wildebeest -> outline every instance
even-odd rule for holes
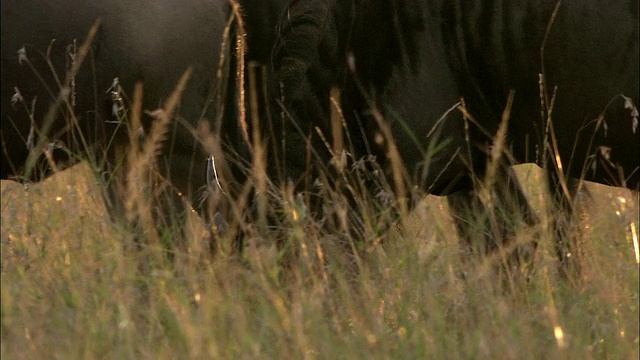
[[[357,142],[355,158],[372,153],[393,174],[387,155],[397,150],[408,173],[403,178],[432,194],[448,195],[454,211],[479,210],[475,204],[487,203],[481,188],[490,192],[493,204],[509,213],[520,213],[530,225],[537,221],[508,165],[532,161],[549,170],[550,181],[558,206],[570,208],[573,179],[584,179],[638,190],[639,176],[638,89],[638,4],[634,1],[475,1],[410,0],[318,1],[292,1],[283,17],[273,57],[273,84],[277,109],[288,114],[279,129],[288,145],[279,157],[286,157],[287,177],[303,177],[308,166],[299,156],[310,143],[316,148],[325,148],[315,129],[319,128],[331,142],[330,88],[341,89],[340,101],[353,141]],[[393,137],[387,137],[378,117],[383,116]],[[319,152],[323,164],[329,159],[329,151]],[[569,250],[561,244],[560,256],[564,258]],[[460,218],[460,230],[468,229]]]
[[[351,135],[353,158],[374,154],[398,189],[415,183],[428,193],[451,196],[454,210],[476,209],[481,187],[489,177],[497,205],[522,212],[527,223],[537,221],[508,166],[517,162],[536,162],[552,170],[552,180],[564,175],[634,188],[638,188],[638,138],[632,104],[638,102],[638,11],[636,3],[566,2],[556,8],[556,2],[479,2],[473,5],[457,1],[398,0],[340,1],[292,0],[283,12],[284,1],[245,2],[249,48],[247,59],[270,63],[266,115],[274,122],[263,138],[278,146],[269,147],[278,163],[269,165],[270,177],[300,184],[309,167],[304,155],[311,146],[325,166],[331,155],[316,129],[332,142],[330,89],[338,88],[347,130]],[[136,80],[145,80],[145,108],[154,109],[171,90],[182,69],[192,65],[195,72],[185,91],[177,117],[193,125],[198,120],[232,118],[230,129],[223,129],[224,141],[241,153],[244,146],[241,131],[235,126],[235,90],[223,87],[216,75],[225,20],[225,2],[199,2],[176,8],[162,1],[137,7],[128,3],[72,4],[9,1],[2,4],[2,93],[3,179],[25,162],[30,123],[28,115],[36,95],[34,120],[41,120],[58,90],[43,59],[50,58],[61,76],[67,68],[67,46],[83,36],[97,16],[103,21],[86,65],[75,79],[73,109],[85,134],[111,134],[110,125],[119,109],[112,82],[116,76],[127,94]],[[207,155],[188,128],[177,123],[158,163],[163,173],[180,192],[192,195],[192,203],[197,203],[197,190],[206,186]],[[509,108],[505,154],[491,171],[495,176],[485,176],[504,108]],[[46,89],[29,64],[20,64],[17,51],[25,45],[27,56],[52,90]],[[392,147],[398,151],[404,169],[400,180],[387,157]],[[87,141],[100,149],[110,136]],[[23,100],[11,102],[17,87]],[[510,90],[514,92],[512,107],[506,106]],[[464,98],[464,115],[455,106]],[[277,37],[274,32],[276,15],[280,14]],[[59,131],[66,123],[52,126]],[[230,62],[231,74],[237,65]]]

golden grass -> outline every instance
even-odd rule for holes
[[[638,197],[625,190],[588,184],[594,199],[581,201],[584,254],[583,278],[577,283],[564,282],[558,274],[549,241],[543,241],[529,283],[518,284],[514,291],[505,291],[495,273],[480,271],[483,262],[461,263],[458,251],[458,240],[443,200],[430,196],[403,221],[408,227],[388,233],[384,246],[375,246],[363,253],[356,271],[337,245],[310,220],[292,221],[285,231],[298,245],[301,253],[285,271],[280,264],[281,254],[272,242],[247,246],[243,261],[224,258],[212,261],[196,257],[188,250],[177,255],[174,264],[159,263],[145,264],[144,252],[132,250],[130,234],[110,221],[100,196],[101,189],[86,164],[62,172],[40,184],[25,186],[2,181],[2,354],[5,358],[286,358],[561,358],[638,358],[638,270],[628,226],[638,226]],[[520,166],[517,170],[535,204],[546,194],[541,188],[541,172],[535,166]]]
[[[132,227],[111,221],[101,195],[105,191],[87,164],[78,165],[37,184],[25,186],[2,180],[1,223],[1,357],[6,358],[66,358],[346,359],[486,358],[491,359],[590,358],[638,358],[638,268],[637,253],[638,195],[625,190],[588,184],[593,199],[581,199],[581,273],[579,278],[566,281],[558,272],[545,207],[547,196],[541,171],[533,165],[516,168],[543,225],[517,230],[515,243],[530,243],[535,236],[541,242],[528,279],[504,285],[504,278],[493,270],[500,259],[461,256],[459,240],[444,200],[430,195],[409,213],[405,171],[391,133],[379,112],[373,115],[390,147],[393,186],[401,199],[399,227],[383,232],[385,211],[357,175],[342,177],[363,214],[360,244],[351,235],[345,196],[327,186],[321,191],[324,202],[335,207],[336,223],[320,224],[307,213],[308,199],[298,198],[291,188],[278,189],[266,179],[265,156],[259,132],[242,135],[253,150],[252,176],[228,211],[234,238],[237,230],[245,234],[246,246],[242,255],[209,257],[201,218],[189,212],[185,229],[158,229],[147,194],[148,178],[173,110],[179,96],[178,90],[166,105],[165,114],[145,144],[138,144],[135,136],[130,137],[133,148],[143,151],[128,153],[130,203],[124,204]],[[334,160],[342,176],[343,120],[333,93],[332,145]],[[251,186],[258,191],[258,233],[241,218]],[[218,140],[203,123],[196,132],[208,152],[223,161]],[[132,116],[132,129],[137,129],[141,107],[137,95]],[[267,231],[265,223],[275,213],[280,220],[277,231]],[[240,32],[236,41],[240,58],[244,51]],[[217,244],[220,254],[230,254],[229,246]],[[237,83],[244,84],[244,71],[238,70]],[[267,195],[279,208],[268,208]],[[256,109],[255,90],[248,99]],[[246,116],[242,112],[241,127],[246,130]],[[239,107],[244,111],[244,89]],[[219,192],[208,201],[218,202]],[[241,20],[237,6],[233,14]]]

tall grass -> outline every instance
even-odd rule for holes
[[[2,181],[1,300],[2,358],[71,358],[358,359],[475,358],[508,359],[571,358],[638,358],[639,332],[637,235],[638,225],[638,196],[625,190],[589,185],[592,197],[580,200],[581,273],[578,281],[567,281],[558,271],[552,234],[542,225],[514,229],[515,244],[530,243],[535,235],[540,246],[526,278],[504,285],[504,277],[494,269],[500,258],[464,255],[446,204],[438,197],[417,195],[417,208],[410,212],[404,200],[411,196],[393,139],[382,118],[376,118],[390,146],[394,172],[393,185],[369,172],[346,171],[343,162],[350,145],[336,103],[332,118],[332,151],[337,172],[321,172],[317,194],[324,205],[323,218],[312,217],[310,196],[296,194],[288,184],[274,184],[265,177],[267,165],[259,132],[251,136],[254,161],[242,164],[251,175],[228,210],[231,234],[221,235],[213,258],[205,225],[195,213],[174,208],[172,216],[188,218],[182,225],[159,224],[151,201],[162,201],[166,193],[155,191],[154,162],[180,91],[157,114],[161,118],[144,144],[138,144],[136,136],[131,136],[132,149],[126,160],[127,185],[126,222],[112,222],[101,195],[104,186],[86,163],[56,175],[38,185],[23,185]],[[517,170],[544,224],[548,224],[547,195],[540,170],[528,165]],[[210,154],[221,152],[215,136],[202,124],[197,133]],[[257,190],[257,227],[243,215],[251,189]],[[140,110],[139,94],[134,97],[131,129],[136,129]],[[243,253],[234,255],[229,244],[239,235],[245,244]],[[359,208],[360,217],[351,217],[350,204]],[[373,161],[362,166],[383,173]],[[402,194],[400,204],[390,196],[394,193]],[[220,191],[208,200],[220,202]],[[487,229],[477,224],[478,234]]]
[[[341,234],[328,234],[313,218],[289,218],[276,236],[285,237],[299,248],[298,256],[284,268],[276,241],[249,242],[242,259],[222,257],[213,260],[199,256],[193,247],[177,253],[175,262],[149,262],[144,250],[133,250],[131,231],[110,222],[100,196],[101,187],[85,164],[59,174],[41,184],[25,186],[2,182],[2,357],[16,358],[423,358],[638,358],[638,270],[629,228],[638,225],[637,196],[618,189],[590,186],[593,200],[583,200],[583,279],[577,283],[566,282],[557,272],[551,239],[542,239],[530,279],[507,292],[494,271],[485,271],[483,260],[461,262],[457,236],[442,199],[429,197],[403,221],[407,228],[387,232],[383,246],[375,244],[359,255],[357,266],[336,240]],[[547,195],[540,190],[541,174],[534,166],[518,168],[534,202]],[[194,216],[186,236],[192,244],[202,231],[202,222]],[[149,244],[150,250],[161,251],[158,245]]]

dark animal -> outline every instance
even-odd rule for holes
[[[638,6],[636,1],[445,1],[439,0],[293,1],[283,17],[272,60],[275,109],[287,114],[275,129],[288,145],[285,149],[274,147],[276,155],[287,165],[286,176],[297,180],[307,175],[308,164],[300,156],[311,144],[321,159],[314,164],[326,164],[331,155],[316,134],[316,127],[332,142],[330,120],[330,88],[341,89],[340,103],[354,144],[354,159],[373,153],[392,179],[392,165],[387,157],[395,148],[376,116],[382,115],[391,130],[393,141],[406,169],[405,179],[432,194],[447,195],[458,216],[460,232],[468,238],[465,215],[487,207],[522,216],[527,224],[538,222],[509,167],[513,163],[534,162],[549,170],[551,184],[558,206],[570,209],[574,178],[639,189],[639,170],[638,95]],[[507,112],[505,144],[495,141],[506,108]],[[497,239],[509,234],[502,233],[480,247],[495,248]],[[562,243],[558,251],[563,261],[570,250]],[[491,195],[492,204],[481,198],[483,188]],[[462,98],[465,106],[455,107]]]
[[[367,1],[292,1],[283,12],[284,1],[256,2],[245,0],[244,5],[249,47],[246,61],[270,62],[268,102],[262,110],[273,126],[263,131],[263,137],[272,144],[270,158],[279,162],[269,167],[271,179],[298,183],[310,174],[304,155],[311,146],[321,161],[317,164],[326,164],[331,155],[316,131],[316,127],[332,142],[329,97],[331,87],[341,89],[340,101],[352,142],[353,158],[374,154],[392,180],[393,174],[387,155],[394,142],[407,172],[403,178],[405,185],[417,184],[430,194],[449,195],[455,210],[477,209],[479,183],[483,185],[491,149],[510,90],[515,92],[507,129],[508,156],[502,156],[490,185],[496,202],[509,212],[522,212],[526,223],[537,221],[508,166],[516,162],[534,162],[551,169],[559,167],[556,159],[562,159],[562,171],[551,171],[554,188],[565,175],[638,189],[638,137],[631,108],[624,105],[638,102],[638,38],[637,3],[619,1],[615,3],[580,2],[562,3],[554,17],[555,2],[513,4],[500,2],[471,4],[427,0]],[[8,1],[2,5],[2,177],[20,176],[27,157],[32,114],[36,136],[70,149],[67,154],[77,154],[80,133],[97,155],[110,143],[120,112],[120,95],[112,86],[116,77],[127,95],[137,79],[145,82],[145,109],[156,109],[172,89],[182,70],[193,65],[194,73],[181,102],[175,126],[158,162],[161,172],[182,193],[190,195],[193,204],[199,204],[198,189],[206,188],[207,156],[190,129],[201,118],[220,126],[225,150],[249,157],[237,120],[236,95],[233,76],[221,81],[217,75],[226,3],[199,2],[178,8],[163,1],[136,7],[129,4],[72,4]],[[74,103],[63,103],[58,112],[75,114],[80,127],[68,126],[61,113],[45,135],[38,133],[59,87],[51,72],[52,67],[61,79],[69,68],[67,46],[82,38],[98,16],[103,21],[89,57],[74,80]],[[469,116],[466,120],[455,107],[462,96]],[[17,51],[24,46],[29,62],[20,63]],[[540,72],[544,75],[543,105],[538,84]],[[274,33],[276,14],[281,14],[278,33]],[[240,184],[244,180],[242,171],[234,172]],[[230,62],[228,71],[235,74],[236,63]],[[112,163],[115,156],[107,155],[102,162]],[[463,236],[467,226],[460,220]],[[547,139],[553,128],[553,142]]]

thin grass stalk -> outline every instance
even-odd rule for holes
[[[332,133],[333,147],[333,155],[336,168],[340,174],[344,171],[345,164],[345,160],[343,156],[344,147],[343,120],[341,112],[340,97],[340,89],[336,87],[333,87],[330,92],[330,108],[331,110],[330,117]]]
[[[237,0],[230,0],[231,10],[234,17],[237,23],[236,44],[236,62],[237,66],[236,73],[236,84],[238,91],[238,98],[239,122],[243,137],[248,147],[252,145],[251,144],[246,116],[245,64],[245,56],[247,51],[246,40],[246,32],[241,7]]]
[[[490,151],[486,172],[484,178],[484,186],[477,189],[484,206],[488,215],[495,240],[499,248],[504,242],[502,228],[499,221],[496,217],[497,214],[494,202],[493,194],[496,183],[496,175],[499,170],[498,167],[504,166],[504,162],[502,158],[505,150],[509,120],[513,103],[514,96],[514,92],[510,91],[505,108],[503,112],[501,120]],[[506,256],[501,259],[506,259]],[[500,204],[504,206],[507,204]]]
[[[64,84],[60,84],[60,90],[56,98],[54,103],[50,106],[48,111],[44,118],[43,125],[39,131],[40,135],[37,143],[30,152],[25,163],[25,177],[29,178],[34,167],[37,159],[42,151],[47,140],[47,135],[56,118],[57,113],[59,109],[63,104],[67,103],[71,92],[71,83],[79,71],[81,66],[89,52],[92,44],[98,32],[100,25],[100,20],[97,20],[90,29],[86,39],[81,46],[76,56],[76,59],[71,68],[66,74]],[[72,111],[70,111],[73,123],[78,123]],[[82,136],[83,145],[88,148],[85,140]]]
[[[130,155],[133,163],[129,163],[129,167],[127,175],[127,193],[135,203],[126,204],[128,209],[137,209],[135,213],[127,215],[131,225],[137,218],[144,230],[151,246],[158,249],[161,247],[153,215],[153,207],[151,203],[153,198],[144,194],[144,189],[153,189],[156,177],[155,164],[156,158],[160,153],[167,136],[174,113],[180,101],[182,95],[193,70],[189,67],[180,78],[176,87],[165,103],[164,107],[149,113],[155,118],[149,135],[144,143],[140,154]],[[140,110],[142,88],[135,87],[140,90],[135,96],[139,103],[133,106],[136,110]],[[130,138],[137,135],[130,131]],[[139,150],[132,148],[131,152]],[[139,118],[134,121],[139,122]]]
[[[267,211],[268,201],[266,165],[266,153],[264,144],[262,142],[258,98],[257,73],[256,75],[257,64],[253,63],[249,65],[249,92],[251,116],[251,121],[253,148],[254,151],[253,155],[252,174],[256,193],[258,220],[258,226],[259,230],[262,234],[266,234],[267,226]]]
[[[551,148],[551,152],[554,161],[555,169],[558,173],[558,178],[563,192],[567,199],[572,199],[566,183],[562,163],[560,158],[552,120],[553,109],[557,93],[557,87],[554,87],[551,99],[547,91],[546,80],[545,51],[549,36],[563,1],[558,1],[552,13],[546,28],[540,49],[540,59],[541,70],[539,76],[539,80],[541,107],[543,122],[546,126],[542,160],[545,165],[547,164],[547,143]]]
[[[382,115],[376,108],[373,108],[372,114],[388,145],[388,154],[391,164],[393,179],[400,210],[400,215],[403,222],[407,217],[409,212],[408,209],[408,194],[405,181],[406,177],[406,168],[404,165],[395,141],[391,128]]]
[[[138,207],[143,201],[141,180],[143,177],[142,168],[136,166],[140,161],[140,148],[139,139],[137,131],[141,126],[142,100],[143,96],[143,84],[139,81],[135,86],[132,106],[131,111],[131,125],[128,132],[130,148],[127,154],[127,163],[128,169],[127,180],[128,178],[127,186],[125,206],[127,221],[132,224],[138,213]]]

